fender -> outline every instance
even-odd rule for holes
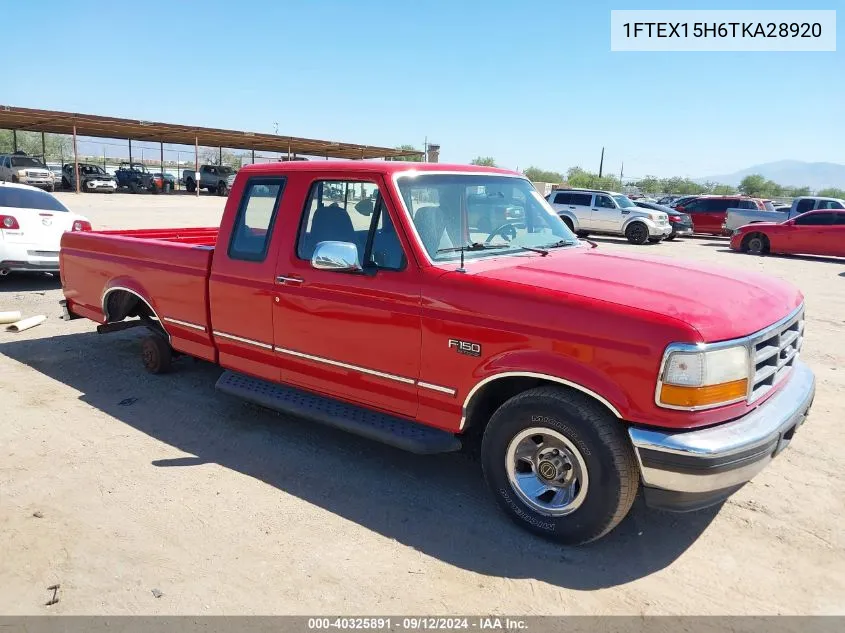
[[[557,214],[562,220],[564,217],[568,219],[572,222],[574,231],[580,231],[580,224],[578,218],[574,214],[569,211],[558,211]]]
[[[517,350],[505,352],[489,359],[474,372],[475,381],[464,400],[461,414],[460,429],[463,430],[472,401],[481,388],[499,379],[521,376],[535,378],[540,378],[568,386],[592,397],[605,406],[616,418],[623,419],[622,411],[628,410],[629,404],[628,399],[617,383],[591,366],[572,358],[549,352],[533,350]],[[585,346],[585,350],[576,350],[589,359],[589,351]]]
[[[624,232],[631,223],[636,222],[640,222],[646,225],[650,230],[655,229],[657,225],[649,218],[644,216],[634,216],[624,221],[620,231]]]
[[[137,280],[123,276],[111,279],[106,285],[103,292],[101,301],[104,323],[109,322],[109,316],[107,312],[107,301],[110,293],[120,290],[128,292],[136,296],[145,303],[159,323],[167,336],[169,341],[171,337],[156,309],[153,300],[146,298],[150,296],[142,285]]]

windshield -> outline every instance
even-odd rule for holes
[[[95,174],[105,174],[105,171],[100,167],[96,165],[86,164],[81,164],[80,169],[81,173],[88,175]]]
[[[435,262],[454,261],[461,256],[457,249],[463,246],[474,248],[465,252],[465,258],[472,259],[523,252],[527,249],[575,245],[578,241],[554,211],[527,180],[522,178],[487,174],[460,175],[438,174],[405,175],[398,179],[398,186],[417,233],[430,258]]]
[[[68,212],[69,210],[57,199],[53,196],[41,190],[27,189],[15,187],[0,187],[0,207],[6,207],[28,209],[34,209],[61,212]]]
[[[29,157],[11,157],[11,163],[12,167],[36,167],[43,168],[44,166],[39,160]]]
[[[628,208],[637,206],[626,196],[624,195],[614,195],[612,197],[620,208]]]

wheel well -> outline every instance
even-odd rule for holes
[[[108,290],[104,300],[103,311],[107,323],[119,322],[131,317],[137,317],[144,321],[148,328],[161,334],[168,335],[155,312],[145,299],[133,291],[122,289]]]
[[[570,230],[575,230],[575,224],[573,220],[567,216],[565,215],[560,215],[561,220],[565,223]]]
[[[463,431],[469,434],[476,435],[482,434],[490,418],[497,409],[508,400],[520,393],[541,386],[551,386],[588,396],[615,417],[621,417],[618,412],[608,403],[595,394],[586,390],[578,388],[557,380],[536,376],[509,376],[500,378],[495,378],[474,392],[465,406]]]

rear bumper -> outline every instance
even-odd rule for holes
[[[672,234],[677,235],[693,235],[693,229],[692,225],[686,225],[672,224]]]
[[[19,271],[39,271],[52,272],[59,271],[59,245],[49,248],[44,245],[11,243],[6,241],[0,244],[0,270]]]
[[[769,462],[785,448],[807,416],[815,395],[815,378],[808,366],[797,360],[789,378],[777,393],[749,414],[736,420],[703,429],[687,431],[664,431],[634,427],[629,427],[629,433],[639,464],[647,503],[652,506],[675,511],[695,510],[715,504],[725,499],[767,466]]]
[[[653,222],[649,221],[645,222],[649,229],[649,237],[662,237],[669,236],[672,232],[672,228],[671,224],[657,224]]]

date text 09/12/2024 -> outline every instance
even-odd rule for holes
[[[726,22],[718,23],[696,22],[691,24],[686,22],[628,22],[623,25],[626,38],[642,37],[647,38],[758,38],[820,38],[822,34],[822,25],[817,22],[811,23],[807,22],[799,23]]]

